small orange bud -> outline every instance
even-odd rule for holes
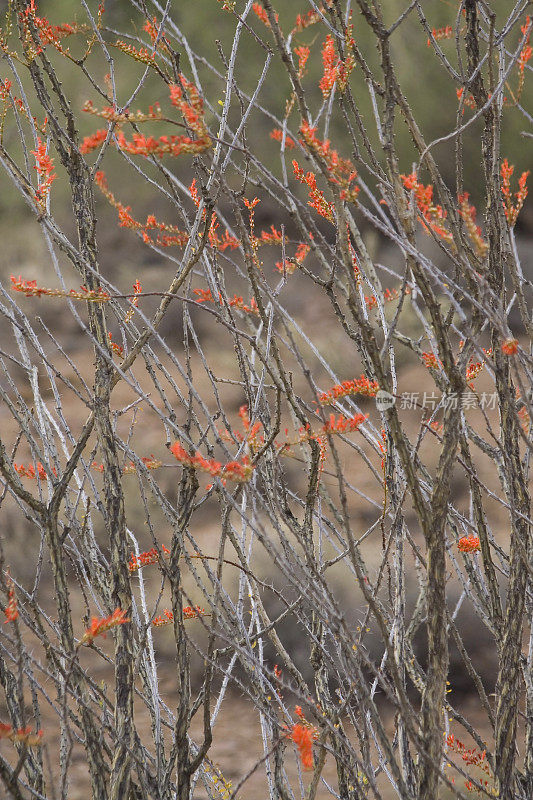
[[[515,339],[508,339],[503,342],[501,348],[503,353],[510,356],[516,354],[518,350],[518,341]]]

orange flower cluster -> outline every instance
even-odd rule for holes
[[[430,229],[438,236],[446,241],[452,241],[452,236],[445,226],[446,213],[442,206],[434,204],[433,197],[433,186],[429,183],[426,187],[418,181],[416,173],[414,172],[409,175],[400,175],[405,187],[409,191],[413,191],[416,204],[421,216],[420,220],[425,229]]]
[[[270,133],[270,138],[281,143],[283,139],[283,133],[282,129],[276,128],[278,129],[273,129]],[[292,149],[296,146],[294,140],[290,136],[286,135],[285,141],[285,145],[286,149]]]
[[[469,193],[466,192],[458,196],[459,212],[464,221],[469,236],[478,255],[483,258],[487,255],[488,249],[488,245],[485,241],[482,236],[481,228],[476,225],[476,208],[469,203]]]
[[[276,229],[274,225],[271,225],[270,232],[266,231],[261,232],[260,240],[262,244],[282,244],[283,238],[280,230]]]
[[[151,470],[156,469],[162,466],[162,462],[155,458],[153,454],[148,457],[142,457],[141,460],[146,468],[146,469]],[[131,461],[123,467],[123,474],[132,474],[137,472],[137,468],[134,463]],[[91,462],[91,468],[102,473],[104,471],[104,467],[103,463]]]
[[[320,14],[313,10],[312,10],[303,15],[298,14],[296,18],[295,26],[292,32],[295,33],[301,32],[308,27],[314,24],[320,20]]]
[[[525,43],[520,53],[518,60],[518,84],[515,95],[511,92],[513,99],[513,103],[507,102],[507,98],[504,97],[504,105],[516,105],[519,101],[521,97],[525,81],[525,67],[533,54],[533,50],[530,44],[530,36],[528,35]],[[528,15],[525,24],[521,28],[522,34],[525,34],[529,27],[530,23],[530,18]]]
[[[5,618],[4,623],[12,622],[17,619],[19,615],[13,580],[9,574],[7,574],[6,581],[8,585],[8,602],[5,611]]]
[[[201,202],[200,197],[198,190],[196,186],[196,178],[193,179],[189,187],[188,187],[190,195],[197,209],[199,208]],[[204,208],[202,219],[205,219],[206,213]]]
[[[327,455],[327,435],[340,434],[357,431],[362,423],[367,419],[367,415],[356,414],[352,417],[348,418],[341,414],[336,418],[334,414],[331,414],[329,420],[317,431],[312,430],[309,423],[299,429],[297,439],[292,441],[288,440],[282,443],[276,442],[277,451],[278,455],[283,456],[294,457],[293,446],[312,440],[316,441],[319,447],[319,459],[318,480],[320,480],[324,467]],[[288,429],[285,429],[285,435],[288,436]],[[262,435],[259,442],[263,442]]]
[[[151,66],[155,64],[156,58],[155,60],[156,53],[155,51],[151,52],[145,47],[137,48],[131,44],[127,43],[122,40],[118,40],[115,42],[109,44],[135,60],[146,65]]]
[[[301,762],[304,769],[308,770],[313,768],[313,750],[312,752],[313,743],[318,737],[316,729],[304,720],[301,708],[297,706],[298,711],[297,715],[303,720],[302,723],[297,723],[293,726],[288,735],[291,740],[296,744]]]
[[[82,142],[79,149],[81,154],[86,154],[91,152],[95,149],[99,147],[106,141],[108,130],[100,129],[95,132],[95,133],[85,137]]]
[[[127,141],[123,132],[117,133],[118,148],[132,155],[141,155],[145,157],[152,156],[157,156],[161,158],[166,154],[173,156],[177,156],[183,153],[198,154],[202,152],[210,146],[210,139],[207,144],[203,140],[200,144],[198,141],[183,135],[177,135],[154,137],[135,132],[131,141]]]
[[[291,274],[302,264],[309,253],[311,249],[311,246],[305,243],[300,243],[293,258],[286,258],[284,262],[276,262],[276,267],[279,272]]]
[[[432,35],[435,40],[439,40],[452,38],[453,34],[453,28],[449,25],[438,29],[432,28]],[[427,47],[431,46],[432,41],[429,37],[427,40]]]
[[[231,434],[225,430],[219,429],[220,438],[226,441],[233,441],[246,442],[252,452],[257,451],[264,443],[264,436],[259,433],[263,425],[259,420],[252,425],[248,413],[248,409],[247,405],[242,405],[239,409],[239,416],[241,420],[244,433],[234,429]]]
[[[12,83],[9,79],[5,79],[2,81],[0,81],[0,99],[6,101],[9,99]]]
[[[199,298],[196,302],[200,303],[207,302],[214,302],[214,298],[210,289],[203,289],[197,288],[193,289],[193,293]],[[219,293],[219,299],[221,302],[221,293]]]
[[[472,94],[470,94],[465,96],[463,101],[465,106],[475,109],[476,107],[476,103]],[[464,92],[464,87],[462,87],[458,89],[457,88],[456,92],[458,100],[462,99]],[[464,114],[464,108],[463,111]]]
[[[518,410],[518,415],[521,427],[527,436],[529,434],[530,426],[530,419],[527,408],[524,406]]]
[[[257,239],[255,235],[255,208],[260,202],[259,198],[254,197],[253,200],[243,199],[244,204],[248,210],[249,214],[250,240],[253,256],[257,266],[259,266],[257,260],[257,249],[261,243],[261,239]]]
[[[298,14],[296,18],[295,26],[292,31],[292,34],[300,32],[319,21],[321,18],[321,13],[325,12],[325,7],[331,7],[333,0],[325,0],[324,5],[319,5],[317,10],[311,10],[304,15]]]
[[[192,618],[197,617],[205,613],[205,609],[199,606],[193,607],[187,606],[182,609],[183,614],[185,618]]]
[[[131,206],[124,206],[109,189],[106,176],[103,171],[98,171],[95,176],[96,183],[110,204],[117,210],[121,227],[129,228],[140,233],[145,243],[163,247],[176,246],[181,247],[185,246],[189,239],[189,235],[175,226],[160,221],[152,214],[148,215],[144,223],[137,220],[130,214]],[[221,236],[218,232],[219,224],[215,213],[212,213],[208,234],[209,245],[223,253],[227,248],[234,249],[241,247],[241,241],[226,230]],[[252,230],[251,239],[254,247],[264,244],[282,243],[282,234],[272,224],[270,232],[263,231],[259,238],[255,237]],[[243,299],[235,295],[230,304],[250,313],[257,314],[256,300],[251,300],[248,308],[244,303]],[[189,188],[190,196],[198,209],[200,203],[200,196],[194,179]],[[156,230],[158,234],[154,237],[148,233]],[[252,221],[253,207],[251,203],[250,213]],[[203,219],[207,216],[204,208]],[[205,301],[212,299],[206,296]]]
[[[441,363],[434,353],[427,352],[423,352],[422,357],[424,364],[425,368],[431,368],[439,370],[443,367]]]
[[[475,552],[480,550],[480,545],[479,538],[475,536],[469,536],[460,538],[457,545],[459,550],[463,552],[468,553]]]
[[[322,428],[324,432],[329,434],[338,433],[345,433],[359,430],[360,424],[363,424],[369,415],[357,414],[350,418],[346,418],[343,414],[336,418],[334,414],[330,414],[330,418]]]
[[[309,197],[312,199],[307,203],[318,212],[322,216],[332,223],[334,222],[334,210],[333,205],[326,200],[322,191],[318,190],[316,182],[316,177],[314,173],[310,171],[306,173],[300,168],[297,161],[293,160],[293,166],[294,174],[298,181],[306,184],[309,188]]]
[[[154,16],[150,21],[148,18],[143,27],[144,31],[148,33],[153,45],[158,38],[157,46],[162,50],[168,52],[168,41],[165,35],[159,33],[160,24],[157,22],[157,18]]]
[[[505,215],[510,227],[514,226],[528,193],[527,180],[530,170],[523,172],[519,180],[519,189],[514,195],[514,203],[511,195],[510,182],[511,177],[514,171],[514,166],[509,164],[505,158],[501,166],[502,187],[501,188]]]
[[[510,338],[504,341],[501,347],[503,354],[510,356],[515,355],[518,351],[518,340]]]
[[[349,243],[349,249],[352,263],[353,271],[356,283],[359,284],[360,280],[360,273],[358,265],[357,256],[355,251],[351,243]],[[408,291],[405,293],[409,293]]]
[[[298,77],[301,78],[304,73],[306,65],[310,55],[310,48],[306,46],[299,46],[294,49],[294,52],[298,59]]]
[[[163,609],[163,614],[155,618],[152,623],[155,627],[159,627],[163,625],[167,624],[173,621],[174,617],[173,612],[167,609]]]
[[[144,566],[155,564],[159,563],[160,559],[156,548],[153,548],[149,551],[144,552],[136,556],[133,553],[128,564],[128,569],[130,573],[136,572],[137,571]],[[161,548],[164,554],[168,555],[171,551],[163,544]]]
[[[471,361],[468,365],[466,369],[466,381],[469,382],[476,378],[483,369],[485,365],[485,361],[479,361],[477,362]]]
[[[194,134],[195,138],[184,135],[177,135],[154,137],[135,132],[129,142],[121,130],[117,132],[117,148],[132,155],[155,156],[162,158],[165,154],[177,156],[183,153],[198,154],[211,147],[211,141],[204,119],[203,101],[196,87],[180,73],[181,86],[173,84],[169,87],[171,104],[179,108],[186,123]],[[148,114],[138,113],[130,116],[126,111],[119,115],[112,107],[107,107],[101,112],[95,112],[90,101],[84,105],[84,110],[119,123],[129,120],[137,122],[142,122],[161,118],[161,112],[158,106],[151,107]],[[84,154],[89,153],[105,141],[107,134],[106,130],[99,130],[94,134],[85,138],[79,150]],[[190,100],[184,99],[185,92]]]
[[[222,236],[218,235],[217,230],[219,227],[219,223],[215,214],[213,212],[210,227],[208,233],[208,240],[210,245],[221,252],[224,252],[228,247],[231,249],[237,249],[241,243],[237,238],[230,234],[227,228]]]
[[[20,464],[13,463],[13,467],[16,472],[22,477],[30,478],[31,479],[35,479],[37,475],[43,480],[47,479],[47,475],[43,465],[41,462],[37,462],[37,470],[35,470],[34,466],[30,465],[26,467],[24,465]],[[55,468],[52,468],[53,475],[57,475],[57,472]]]
[[[442,433],[443,431],[443,424],[439,423],[436,419],[430,423],[428,418],[428,420],[425,420],[425,424],[438,433]]]
[[[264,8],[259,3],[255,2],[252,6],[252,9],[258,18],[266,27],[270,27],[270,23],[266,12]],[[278,16],[276,14],[276,19]]]
[[[254,297],[250,299],[249,305],[245,304],[242,296],[235,295],[231,299],[227,298],[228,305],[231,307],[235,307],[244,312],[256,315],[258,314],[258,308]],[[198,297],[197,303],[211,302],[215,302],[212,293],[210,289],[193,289],[193,293]],[[223,297],[221,293],[219,293],[219,304],[223,306]]]
[[[323,69],[323,76],[320,81],[319,86],[325,98],[328,97],[337,79],[337,57],[332,36],[328,35],[323,45],[322,53]]]
[[[476,767],[486,774],[492,782],[493,776],[489,765],[486,759],[486,751],[479,752],[476,748],[468,749],[462,742],[455,738],[453,734],[449,734],[446,738],[446,743],[449,749],[458,754],[467,765]],[[467,780],[464,784],[468,790],[472,790],[476,788],[472,782]],[[480,783],[488,789],[490,785],[486,779],[481,779]],[[489,793],[494,794],[491,790]]]
[[[225,464],[218,462],[214,459],[205,459],[198,451],[195,456],[190,456],[177,440],[170,448],[170,450],[179,462],[194,468],[208,473],[214,477],[219,477],[225,480],[230,480],[239,483],[243,483],[248,481],[253,473],[254,467],[250,462],[247,456],[243,457],[241,461],[232,461]]]
[[[37,172],[39,176],[39,183],[35,195],[36,200],[42,205],[45,203],[46,199],[50,192],[51,186],[57,175],[53,171],[54,167],[53,160],[48,154],[46,144],[37,136],[37,149],[30,152],[35,156],[36,164],[34,168]]]
[[[108,186],[106,176],[103,171],[96,171],[95,182],[110,204],[118,211],[120,226],[132,229],[140,232],[145,243],[150,244],[155,244],[162,247],[174,246],[183,247],[188,241],[189,237],[187,233],[172,225],[158,221],[154,215],[147,215],[145,223],[135,220],[130,214],[131,206],[125,206],[115,198]],[[149,235],[148,231],[158,231],[157,236],[154,238]]]
[[[26,37],[26,41],[31,41],[28,29],[30,24],[36,29],[40,40],[43,46],[51,45],[64,55],[68,53],[68,48],[64,50],[59,39],[76,33],[89,31],[89,27],[85,25],[71,25],[67,23],[57,26],[51,25],[47,18],[37,16],[36,0],[30,0],[28,6],[19,15],[22,24],[27,33]],[[34,49],[33,44],[30,47],[32,54],[36,55],[42,52],[42,48]]]
[[[148,114],[139,110],[133,113],[126,109],[120,113],[112,106],[106,106],[99,110],[94,107],[91,100],[87,100],[82,109],[85,112],[112,122],[120,123],[131,122],[141,123],[149,121],[162,119],[162,112],[159,103],[149,107]],[[101,135],[107,131],[98,131],[97,134]],[[89,152],[91,148],[87,148],[87,150],[81,150],[81,152]]]
[[[67,292],[60,290],[43,287],[37,287],[37,280],[24,280],[20,275],[17,279],[11,274],[12,290],[24,293],[27,297],[34,296],[39,297],[43,296],[66,297],[75,300],[84,300],[90,302],[104,302],[110,300],[110,295],[104,290],[100,288],[96,290],[88,290],[85,286],[81,286],[79,291],[72,289]]]
[[[137,279],[133,285],[134,292],[134,296],[130,298],[130,307],[127,312],[124,319],[124,323],[126,324],[130,322],[133,316],[135,307],[137,307],[138,303],[138,298],[142,291],[142,286],[138,279]]]
[[[179,108],[188,126],[196,134],[196,148],[183,152],[201,152],[209,148],[211,144],[211,140],[205,122],[204,115],[203,100],[200,96],[198,90],[194,84],[190,82],[180,72],[179,79],[182,86],[174,85],[170,85],[171,103]],[[188,95],[189,100],[185,100],[184,93]]]
[[[109,345],[111,349],[119,358],[123,359],[124,355],[124,348],[116,343],[112,339],[112,334],[110,331],[108,334],[109,341]]]
[[[385,289],[383,296],[383,302],[390,302],[398,297],[398,291],[395,289]],[[365,296],[365,303],[368,309],[370,310],[378,306],[378,302],[376,296],[372,295],[373,296]]]
[[[80,33],[84,33],[92,29],[87,25],[75,23],[64,23],[59,25],[54,26],[54,30],[58,38],[65,37]],[[99,17],[103,12],[103,3],[99,7]]]
[[[355,62],[351,52],[348,53],[345,61],[337,57],[334,44],[333,37],[328,34],[322,48],[323,76],[320,81],[319,86],[325,99],[329,96],[336,82],[341,90],[344,91],[349,76],[355,66]],[[348,50],[353,46],[354,42],[352,35],[352,24],[347,27],[345,46]]]
[[[360,188],[352,183],[357,177],[357,172],[349,159],[341,159],[338,155],[337,151],[330,148],[330,140],[320,141],[316,135],[316,128],[312,128],[307,122],[303,122],[300,128],[302,136],[301,143],[311,152],[316,156],[325,162],[327,169],[330,174],[330,182],[337,184],[341,187],[341,199],[353,202],[355,202]]]
[[[43,731],[39,730],[35,734],[30,727],[21,728],[16,731],[10,724],[2,723],[0,721],[0,739],[8,739],[14,743],[23,743],[29,746],[40,746],[42,743]]]
[[[159,627],[168,624],[174,620],[174,616],[173,612],[167,609],[163,609],[163,614],[155,618],[152,623],[155,627]],[[205,609],[198,606],[194,607],[186,606],[181,610],[185,619],[197,618],[205,614]]]
[[[151,470],[157,469],[162,466],[162,462],[156,458],[152,453],[149,457],[146,456],[141,458],[141,460],[146,469]],[[137,472],[137,466],[131,461],[123,467],[123,474],[132,474]]]
[[[525,66],[533,54],[533,50],[530,44],[530,35],[528,34],[525,44],[521,51],[518,61],[518,65],[520,76],[520,80],[523,81],[523,77]],[[522,33],[524,36],[530,27],[530,18],[529,14],[526,18],[525,24],[521,28]],[[521,87],[519,87],[519,95],[521,92]]]
[[[379,389],[378,383],[370,380],[363,374],[359,379],[347,380],[338,385],[333,386],[328,392],[320,394],[318,399],[321,405],[330,405],[340,398],[356,394],[360,394],[369,397],[375,397]]]
[[[252,425],[249,417],[247,405],[241,405],[238,413],[242,423],[246,436],[246,440],[249,442],[254,442],[262,426],[262,424],[259,420]],[[237,438],[243,438],[237,431]]]
[[[102,618],[93,617],[90,626],[86,630],[79,644],[91,644],[96,637],[102,635],[105,639],[107,631],[119,625],[124,624],[130,621],[126,616],[126,612],[118,608],[110,615]]]

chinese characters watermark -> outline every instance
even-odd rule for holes
[[[497,392],[490,393],[482,392],[479,396],[474,392],[466,392],[461,394],[456,392],[443,395],[439,397],[435,392],[403,392],[399,398],[399,407],[402,409],[426,408],[434,411],[437,407],[457,409],[469,409],[479,407],[483,410],[493,410],[497,408]]]
[[[497,406],[497,392],[489,393],[483,392],[478,395],[474,392],[458,393],[454,392],[440,396],[434,392],[405,392],[396,397],[383,390],[379,390],[376,396],[376,407],[381,411],[388,409],[398,402],[400,409],[411,409],[422,408],[434,411],[438,407],[445,409],[449,408],[466,410],[478,407],[484,410],[495,410]]]

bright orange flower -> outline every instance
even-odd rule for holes
[[[477,252],[481,257],[485,257],[488,251],[488,245],[485,241],[482,236],[481,228],[476,225],[476,210],[475,206],[469,203],[469,192],[458,195],[459,211],[463,219],[470,238]]]
[[[57,175],[53,171],[54,167],[53,160],[48,154],[46,144],[38,136],[37,141],[37,149],[30,152],[35,156],[36,164],[34,168],[38,173],[40,180],[35,195],[37,202],[44,203],[50,191],[51,186]]]
[[[446,241],[452,241],[452,236],[446,227],[446,212],[441,205],[434,203],[433,194],[433,186],[429,183],[426,187],[418,181],[416,171],[408,175],[400,175],[406,190],[413,192],[416,205],[420,213],[419,219],[425,230],[430,229],[438,236]]]
[[[163,614],[153,620],[152,624],[156,627],[160,627],[170,623],[174,620],[173,612],[167,609],[163,609]],[[199,606],[194,607],[186,606],[181,610],[185,619],[190,619],[202,616],[205,612],[205,610]]]
[[[261,20],[266,27],[270,27],[270,23],[266,12],[264,8],[258,2],[252,4],[252,9],[258,18],[260,20]]]
[[[99,129],[93,134],[85,137],[80,147],[80,152],[83,154],[87,154],[97,148],[104,143],[107,137],[107,130]]]
[[[90,644],[97,636],[101,635],[105,638],[107,631],[114,627],[128,622],[131,620],[125,616],[126,612],[118,608],[109,616],[101,618],[93,617],[90,625],[87,629],[80,642],[82,644]]]
[[[42,742],[43,731],[40,730],[33,734],[30,727],[15,729],[9,724],[4,723],[0,723],[0,739],[8,739],[14,742],[24,743],[29,746],[40,746]]]
[[[270,133],[270,138],[280,142],[282,142],[283,138],[283,133],[282,129],[276,128],[278,129],[273,129]],[[285,138],[285,147],[288,149],[293,149],[295,146],[295,142],[288,134]]]
[[[321,405],[329,405],[334,403],[337,399],[354,394],[361,394],[368,397],[375,397],[379,388],[378,382],[370,381],[364,374],[358,379],[345,381],[341,384],[335,386],[327,392],[319,395],[319,401]]]
[[[475,552],[480,550],[480,542],[478,537],[472,536],[462,537],[458,542],[458,549],[463,552],[468,553]]]
[[[247,456],[243,457],[241,461],[231,461],[224,465],[214,459],[207,459],[197,452],[195,456],[190,456],[180,443],[177,440],[169,449],[179,462],[208,473],[214,477],[219,477],[223,480],[228,479],[240,483],[248,481],[253,473],[254,465],[250,464],[249,460]]]
[[[128,568],[131,573],[135,572],[144,566],[160,563],[159,555],[156,548],[152,548],[151,550],[139,554],[139,556],[131,555],[130,561],[128,564]],[[164,555],[168,555],[170,552],[168,548],[164,545],[162,545],[162,550]]]
[[[9,587],[8,592],[8,603],[5,610],[5,618],[4,623],[12,622],[17,619],[19,615],[13,580],[11,578],[9,574],[7,577],[7,582]]]
[[[515,355],[518,351],[518,341],[515,339],[508,339],[503,342],[501,348],[503,353],[510,356]]]
[[[313,742],[317,737],[316,731],[310,726],[298,723],[293,726],[289,736],[296,745],[298,749],[302,765],[304,769],[313,769],[313,755],[312,748]]]
[[[323,76],[319,85],[324,97],[328,97],[337,78],[337,57],[332,36],[328,35],[323,45],[322,53],[323,67]]]
[[[342,92],[346,85],[348,77],[355,65],[353,55],[349,51],[345,61],[337,57],[334,42],[332,36],[328,34],[322,48],[323,76],[319,84],[321,90],[325,99],[329,96],[336,81]],[[352,31],[352,26],[350,23],[347,28],[347,33],[345,39],[345,47],[349,50],[353,44]]]
[[[432,35],[435,40],[446,39],[452,38],[453,34],[453,28],[449,25],[442,28],[437,29],[433,28],[432,31]],[[428,38],[427,43],[428,48],[431,44],[431,39]]]
[[[368,416],[369,415],[357,414],[350,418],[346,418],[343,414],[336,418],[334,414],[330,414],[329,421],[323,426],[322,430],[326,433],[342,433],[355,431],[364,423]]]
[[[57,297],[68,297],[69,299],[82,300],[93,302],[104,302],[110,300],[110,295],[100,287],[94,290],[88,290],[85,286],[81,286],[79,290],[70,289],[67,293],[66,291],[37,286],[37,280],[25,280],[20,275],[17,279],[11,274],[12,290],[24,293],[28,297],[34,296],[39,297],[43,295]]]
[[[323,192],[318,189],[316,182],[316,177],[314,173],[310,171],[306,173],[301,169],[297,161],[293,160],[293,168],[295,177],[302,183],[305,183],[309,188],[309,196],[311,199],[308,204],[315,209],[318,213],[329,221],[333,223],[334,219],[334,206],[326,200]]]
[[[518,186],[518,191],[514,193],[514,204],[511,193],[510,183],[514,170],[514,166],[509,164],[507,159],[504,159],[501,166],[501,175],[502,179],[501,190],[503,198],[504,212],[507,220],[510,227],[513,227],[522,208],[528,193],[527,183],[527,179],[530,173],[529,170],[522,173],[519,179]]]
[[[423,352],[422,357],[425,367],[428,368],[441,369],[442,366],[435,354],[428,352]]]

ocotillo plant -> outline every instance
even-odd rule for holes
[[[1,33],[0,145],[5,215],[14,207],[25,225],[17,236],[15,213],[5,228],[1,278],[0,607],[5,617],[0,639],[0,779],[5,797],[183,800],[191,798],[314,798],[431,800],[474,796],[522,800],[533,798],[532,538],[529,488],[532,402],[531,291],[516,232],[526,197],[531,136],[531,4],[467,0],[432,5],[418,0],[332,0],[291,2],[126,0],[122,3],[8,1]],[[231,782],[216,757],[220,715],[236,702],[259,727],[250,768],[235,754]],[[476,651],[483,636],[495,679],[482,671]],[[468,704],[453,689],[458,669],[470,688]],[[423,107],[436,95],[440,112],[430,120]]]

